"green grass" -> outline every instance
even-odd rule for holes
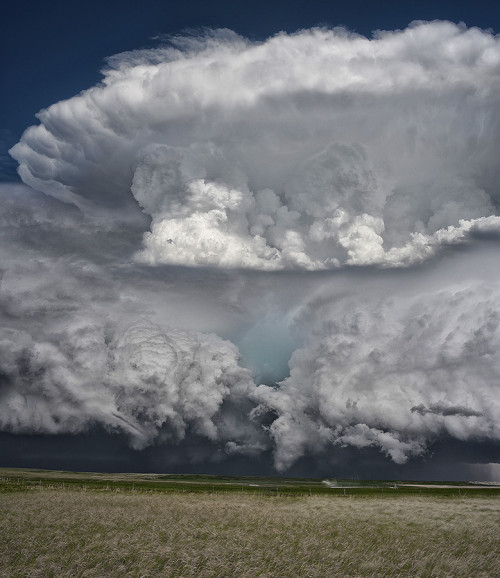
[[[92,491],[178,492],[199,493],[242,493],[276,495],[284,497],[321,495],[330,496],[378,496],[386,498],[405,495],[445,497],[494,497],[500,495],[500,487],[476,484],[472,486],[464,482],[404,482],[344,480],[342,479],[328,480],[328,486],[323,479],[309,478],[255,477],[249,476],[173,475],[125,473],[119,474],[0,468],[0,493],[24,491],[35,488],[46,487]]]

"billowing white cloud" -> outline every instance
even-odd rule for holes
[[[499,417],[500,413],[500,287],[497,282],[491,285],[460,283],[441,290],[430,290],[407,295],[397,291],[393,296],[382,298],[367,291],[350,296],[323,294],[307,306],[299,320],[302,332],[308,328],[310,341],[291,356],[291,375],[281,383],[279,389],[259,385],[256,396],[263,404],[253,412],[261,413],[271,408],[278,416],[268,429],[275,442],[275,462],[278,469],[285,470],[301,456],[325,452],[333,446],[376,447],[398,464],[405,463],[409,458],[424,454],[430,444],[441,438],[453,438],[464,441],[479,440],[500,441]]]
[[[238,366],[238,352],[236,347],[214,335],[177,330],[165,330],[148,321],[137,322],[122,330],[98,319],[89,319],[88,315],[83,318],[76,317],[44,332],[43,339],[36,340],[25,331],[6,328],[1,329],[0,346],[1,385],[0,392],[0,429],[17,433],[78,433],[100,425],[111,431],[121,431],[129,436],[132,447],[140,449],[155,443],[177,443],[188,436],[196,435],[224,448],[228,444],[227,453],[256,453],[266,448],[266,438],[245,416],[252,408],[248,394],[253,383],[249,371]],[[242,427],[234,427],[235,420]]]
[[[408,266],[427,260],[444,246],[464,242],[477,232],[500,233],[500,221],[496,214],[500,196],[497,152],[500,142],[498,111],[500,103],[500,40],[488,32],[444,22],[414,23],[403,31],[381,32],[369,39],[341,30],[312,29],[291,35],[282,33],[262,43],[251,42],[226,31],[215,32],[202,39],[179,38],[169,47],[112,57],[102,83],[67,101],[59,102],[38,114],[41,125],[29,128],[12,151],[24,182],[52,196],[78,206],[89,215],[107,223],[122,219],[139,206],[151,219],[151,227],[136,250],[135,260],[146,263],[272,270],[293,269],[321,270],[346,265]]]

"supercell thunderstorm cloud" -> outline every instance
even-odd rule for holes
[[[227,30],[174,38],[160,48],[123,53],[109,59],[100,84],[38,113],[39,125],[28,128],[11,151],[24,184],[3,185],[0,357],[0,430],[11,435],[81,435],[97,427],[125,439],[134,451],[158,447],[166,458],[182,446],[185,463],[225,463],[245,458],[249,474],[271,456],[275,472],[308,474],[307,463],[324,476],[346,471],[345,464],[372,462],[374,478],[388,466],[402,477],[449,446],[460,447],[453,475],[474,477],[476,465],[500,463],[500,281],[497,252],[500,241],[500,39],[488,31],[438,21],[413,23],[406,30],[375,33],[371,39],[340,29],[311,29],[254,43]],[[483,447],[474,460],[469,448]]]

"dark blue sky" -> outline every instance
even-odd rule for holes
[[[388,1],[354,0],[340,2],[333,0],[276,0],[271,2],[227,0],[206,1],[192,0],[106,0],[52,0],[46,3],[35,0],[19,0],[4,7],[0,27],[3,79],[0,100],[0,170],[5,181],[15,178],[14,165],[6,156],[6,150],[17,141],[25,128],[36,122],[35,115],[40,109],[89,87],[99,80],[104,58],[122,51],[153,46],[158,42],[157,37],[196,27],[226,27],[254,39],[263,39],[281,30],[290,32],[317,25],[342,25],[367,36],[374,30],[403,28],[413,20],[445,19],[500,31],[500,4],[486,0],[468,1]]]

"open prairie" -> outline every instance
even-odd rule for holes
[[[369,487],[365,489],[345,487],[329,488],[319,480],[304,483],[302,492],[286,491],[286,480],[281,480],[283,487],[272,488],[272,479],[248,479],[246,485],[225,481],[231,489],[226,491],[212,479],[207,482],[198,481],[198,492],[176,483],[164,491],[141,484],[148,476],[74,474],[52,473],[18,471],[2,470],[0,486],[0,575],[5,577],[24,576],[152,576],[449,576],[495,576],[500,574],[500,493],[495,489],[472,488],[451,484],[452,488],[413,488]]]

